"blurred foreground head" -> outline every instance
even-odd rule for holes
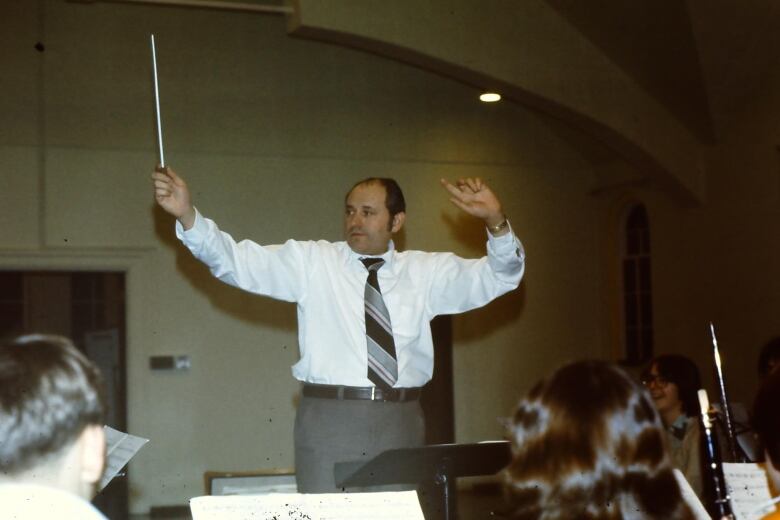
[[[616,366],[600,361],[580,361],[564,366],[537,384],[519,404],[510,422],[509,433],[513,446],[513,459],[506,472],[506,488],[515,519],[686,519],[694,517],[682,498],[667,455],[662,426],[654,406],[644,389]]]
[[[780,491],[780,408],[778,404],[780,400],[780,370],[774,370],[764,380],[754,401],[752,424],[765,449],[767,471],[775,488]]]
[[[105,457],[105,440],[103,429],[105,402],[102,379],[98,370],[68,339],[59,336],[27,335],[0,344],[0,482],[35,483],[54,486],[90,499],[95,486],[102,474]]]

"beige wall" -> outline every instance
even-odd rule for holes
[[[590,194],[603,164],[594,166],[583,152],[590,145],[557,122],[516,104],[480,105],[472,88],[415,68],[345,48],[288,38],[283,17],[103,4],[91,5],[50,0],[42,8],[0,2],[0,122],[0,268],[119,268],[127,272],[129,429],[152,440],[131,465],[131,508],[140,513],[155,505],[178,504],[201,492],[203,471],[265,469],[293,466],[292,426],[297,385],[288,370],[297,357],[295,306],[248,295],[216,282],[175,240],[172,220],[153,207],[148,177],[155,160],[148,35],[156,32],[167,159],[191,184],[199,209],[235,235],[272,243],[288,239],[340,239],[341,200],[347,186],[367,175],[396,176],[408,195],[408,226],[400,241],[408,249],[451,250],[466,256],[481,255],[485,231],[450,206],[436,179],[479,174],[497,190],[528,253],[527,275],[520,290],[455,320],[456,440],[473,441],[502,436],[499,420],[538,377],[564,361],[582,357],[615,357],[613,244],[616,213],[625,199],[646,201],[651,218],[656,325],[659,351],[679,349],[706,363],[706,321],[717,320],[723,347],[745,349],[733,366],[734,381],[741,398],[752,393],[752,365],[758,345],[777,329],[778,295],[777,183],[778,89],[769,90],[724,143],[710,152],[706,205],[687,210],[658,188],[621,188]],[[147,357],[158,354],[189,354],[193,369],[184,373],[151,373]],[[32,48],[39,39],[47,47],[42,54]]]

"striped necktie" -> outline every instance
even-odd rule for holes
[[[378,270],[385,262],[380,258],[365,258],[360,260],[368,270],[368,275],[365,287],[365,317],[368,359],[368,378],[378,387],[383,389],[392,388],[397,380],[397,362],[390,317],[382,297],[378,282]]]

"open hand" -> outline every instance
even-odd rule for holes
[[[482,179],[478,178],[465,178],[459,179],[453,184],[444,179],[440,181],[442,185],[451,195],[450,201],[465,212],[475,217],[483,219],[488,227],[493,227],[503,222],[505,218],[500,201],[497,197]]]

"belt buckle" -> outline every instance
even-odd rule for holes
[[[370,396],[371,401],[377,400],[375,398],[376,391],[376,388],[377,387],[373,386],[371,388],[371,398]]]

